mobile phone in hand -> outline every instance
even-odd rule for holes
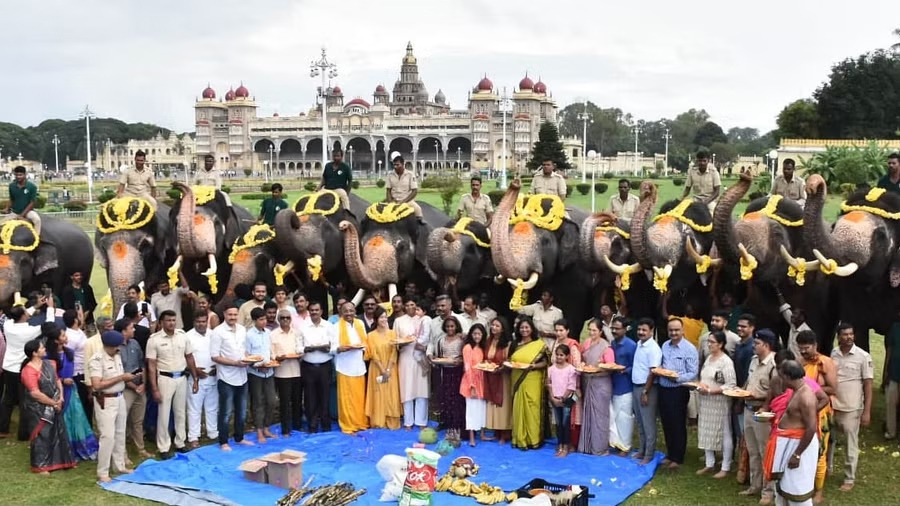
[[[138,368],[131,372],[132,375],[138,375],[142,374],[143,370],[142,368]]]

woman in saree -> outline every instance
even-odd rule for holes
[[[99,443],[93,432],[77,393],[77,388],[74,378],[74,351],[66,347],[67,339],[65,332],[58,329],[55,324],[51,324],[41,332],[45,338],[45,348],[48,350],[46,360],[52,363],[63,386],[64,405],[63,412],[68,440],[71,448],[76,458],[83,461],[96,460],[99,447]],[[73,400],[72,393],[76,394]]]
[[[510,357],[511,362],[522,364],[522,368],[513,369],[511,373],[512,393],[512,446],[524,450],[541,448],[544,441],[544,412],[547,408],[546,389],[546,369],[549,363],[546,345],[539,337],[531,317],[521,316],[517,325],[518,345]]]
[[[397,364],[398,362],[397,335],[389,326],[387,312],[379,306],[375,312],[376,328],[367,335],[367,342],[366,355],[369,361],[368,387],[366,397],[366,414],[369,419],[370,427],[375,428],[399,429],[401,422],[400,383]]]
[[[57,376],[53,365],[43,360],[46,355],[46,350],[40,338],[26,342],[24,350],[26,358],[21,367],[21,380],[26,393],[23,397],[23,414],[30,428],[30,442],[31,468],[32,472],[46,475],[52,471],[76,467],[76,461],[69,444],[62,412],[64,403],[62,383]]]
[[[579,452],[602,456],[609,454],[610,420],[610,408],[612,397],[612,383],[608,372],[602,369],[594,373],[581,373],[581,388],[583,395],[583,407],[581,432],[578,447]],[[602,363],[611,364],[615,362],[614,353],[602,330],[602,321],[595,318],[588,323],[589,336],[581,348],[583,364],[596,367]]]
[[[510,438],[510,433],[512,426],[512,405],[510,371],[503,364],[510,357],[511,337],[507,321],[502,317],[496,317],[490,323],[485,351],[485,360],[498,366],[495,370],[485,374],[484,396],[487,402],[486,428],[491,429],[501,445],[505,444]]]

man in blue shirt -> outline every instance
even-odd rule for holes
[[[612,374],[613,395],[612,400],[615,429],[610,435],[611,446],[615,447],[620,450],[622,456],[627,456],[630,451],[634,424],[631,377],[636,347],[636,343],[626,336],[627,329],[625,317],[618,316],[613,319],[610,328],[614,338],[611,344],[615,354],[615,363],[625,368]]]
[[[657,428],[658,389],[652,389],[653,378],[652,369],[660,366],[662,357],[661,350],[654,337],[655,325],[651,318],[643,318],[637,321],[637,335],[639,341],[635,349],[631,375],[631,379],[633,386],[633,411],[638,420],[638,425],[640,440],[640,447],[638,453],[633,457],[641,460],[641,465],[649,464],[653,460],[656,448]]]
[[[737,319],[737,334],[740,340],[736,346],[733,356],[737,385],[741,386],[745,385],[749,377],[749,370],[754,354],[754,340],[756,333],[755,326],[756,320],[753,314],[743,313]],[[742,399],[734,399],[733,406],[732,428],[735,441],[739,442],[743,435],[743,414],[744,408]]]
[[[250,313],[252,324],[246,331],[245,351],[248,356],[258,356],[263,358],[254,363],[247,369],[252,412],[257,432],[258,442],[263,443],[269,438],[275,437],[268,428],[274,421],[274,414],[276,406],[276,394],[274,382],[274,372],[272,368],[264,366],[271,361],[271,343],[269,331],[266,327],[266,311],[262,308],[258,307],[252,309]]]
[[[667,456],[660,464],[676,471],[684,461],[687,442],[687,408],[689,397],[689,390],[681,386],[686,382],[693,381],[697,378],[699,370],[698,351],[692,344],[684,339],[684,325],[680,318],[669,318],[667,326],[669,340],[663,344],[661,368],[673,372],[678,375],[672,378],[659,374],[659,411],[666,443]],[[654,370],[653,376],[657,375]]]

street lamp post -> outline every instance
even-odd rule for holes
[[[585,161],[586,143],[586,137],[587,127],[588,123],[593,123],[593,121],[590,117],[587,112],[587,100],[584,103],[584,112],[578,114],[578,119],[583,122],[582,152],[581,160],[582,168],[582,183],[586,183],[586,165]]]
[[[591,209],[592,213],[595,212],[595,196],[596,198],[595,184],[596,166],[594,165],[598,160],[598,153],[594,150],[590,150],[587,155],[592,165],[591,178]]]
[[[268,183],[269,181],[269,172],[273,170],[273,155],[275,150],[274,145],[270,144],[267,150],[269,154],[269,162],[265,171],[265,182]]]
[[[93,181],[91,163],[91,147],[90,124],[90,120],[94,115],[87,104],[84,109],[80,114],[80,118],[86,119],[86,161],[85,165],[87,177],[89,203],[93,203],[92,195]]]
[[[353,166],[353,154],[354,150],[353,146],[349,146],[348,148],[349,158],[349,163],[351,168],[351,172],[352,174]]]
[[[509,105],[509,98],[507,94],[506,87],[503,87],[503,94],[500,101],[500,107],[502,114],[502,156],[500,189],[505,190],[507,187],[507,170],[506,151],[507,147],[506,136],[506,119],[507,109]]]
[[[461,147],[457,146],[457,159],[458,157],[457,166],[457,177],[459,178],[461,174]]]
[[[642,130],[639,125],[635,125],[632,129],[635,137],[634,156],[634,160],[635,164],[634,168],[633,175],[637,175],[639,170],[638,149],[638,143],[639,135]]]
[[[319,89],[319,96],[321,100],[322,124],[322,140],[323,144],[322,163],[323,169],[327,161],[327,150],[328,140],[327,133],[328,129],[327,120],[327,97],[326,78],[335,78],[338,74],[336,64],[327,60],[325,47],[321,49],[321,58],[318,60],[313,60],[310,65],[310,78],[321,76],[321,85]]]
[[[379,174],[382,174],[382,169],[381,167],[383,162],[381,161],[383,160],[377,160],[378,170],[378,174],[375,175],[379,177],[380,177]]]
[[[669,132],[669,128],[666,128],[664,137],[665,141],[665,160],[664,175],[668,177],[669,159],[668,160],[669,153],[669,141],[672,137]]]
[[[776,149],[772,149],[768,154],[769,159],[771,164],[771,174],[770,193],[774,186],[775,179],[775,175],[777,168],[777,163],[778,153]]]
[[[440,156],[439,149],[440,151],[440,145],[439,141],[435,141],[435,150],[436,156],[435,163],[433,168],[434,168],[436,172],[440,173],[437,169],[439,164]]]
[[[59,163],[58,150],[58,146],[60,142],[58,135],[54,134],[53,140],[51,141],[54,145],[55,159],[55,168],[57,175],[59,172]],[[1,156],[0,156],[1,159],[3,157]]]

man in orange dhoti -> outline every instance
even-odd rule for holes
[[[347,302],[340,307],[340,318],[332,330],[337,334],[332,341],[338,343],[337,352],[334,360],[337,379],[338,420],[342,432],[352,434],[369,428],[368,419],[365,413],[366,384],[365,380],[366,366],[364,359],[364,352],[366,345],[366,334],[362,322],[355,318],[355,305],[351,302]]]

